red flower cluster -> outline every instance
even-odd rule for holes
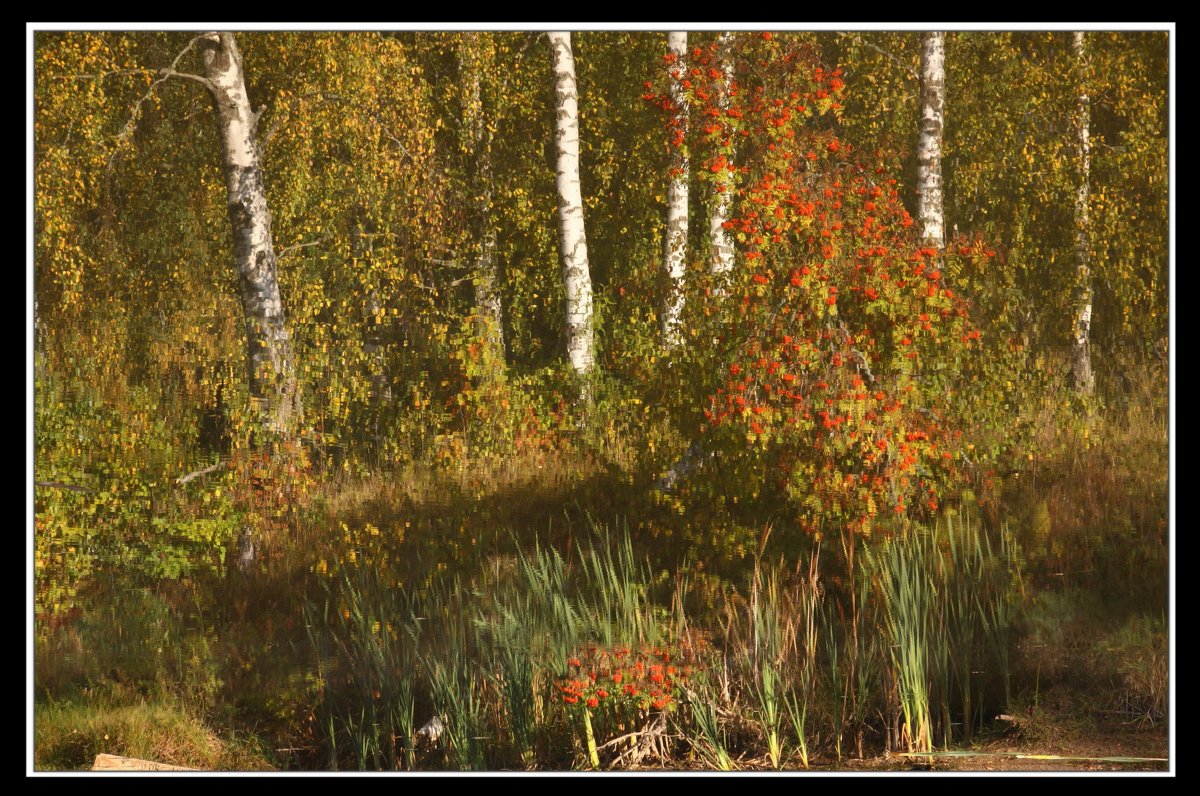
[[[567,659],[567,674],[559,679],[557,687],[563,703],[570,706],[582,705],[590,710],[601,710],[618,718],[630,718],[650,710],[662,710],[673,704],[679,684],[689,677],[693,669],[692,665],[676,665],[669,650],[661,649],[635,650],[623,646],[608,648],[590,647]]]

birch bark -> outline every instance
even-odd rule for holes
[[[476,336],[488,346],[483,358],[494,375],[503,372],[505,359],[501,296],[497,287],[496,230],[492,212],[493,183],[492,178],[491,137],[483,107],[481,71],[484,67],[482,34],[475,32],[465,35],[459,54],[459,65],[462,84],[462,119],[472,164],[471,232],[476,250],[473,284],[476,308]]]
[[[686,147],[688,124],[688,106],[683,81],[687,76],[687,32],[669,32],[668,37],[668,49],[675,57],[674,63],[668,64],[671,99],[675,112],[671,122],[671,153],[667,206],[666,229],[664,237],[664,270],[667,281],[667,292],[664,302],[661,323],[663,344],[668,349],[676,347],[680,341],[679,327],[685,299],[684,284],[688,230],[689,164]]]
[[[557,159],[556,180],[560,225],[560,253],[566,304],[565,332],[568,357],[574,371],[584,378],[591,373],[594,363],[592,315],[593,301],[580,180],[578,102],[574,61],[569,32],[549,32],[548,36],[551,45],[556,82],[557,113],[556,130]]]
[[[1078,87],[1076,133],[1076,158],[1078,166],[1078,181],[1076,191],[1074,214],[1077,265],[1075,295],[1075,310],[1072,333],[1072,366],[1075,389],[1081,393],[1090,393],[1095,385],[1090,356],[1090,331],[1093,295],[1090,264],[1091,254],[1089,207],[1090,151],[1090,102],[1087,84],[1091,72],[1084,32],[1075,32],[1073,42],[1073,53],[1078,74]]]
[[[711,272],[718,284],[717,291],[720,296],[724,294],[723,284],[734,267],[734,247],[732,238],[724,225],[730,218],[734,186],[730,172],[727,167],[719,173],[714,183],[715,199],[709,223],[709,230],[711,245]],[[728,110],[733,82],[733,65],[730,51],[734,34],[727,32],[720,35],[718,48],[723,87],[717,103],[722,115]],[[727,159],[733,160],[732,152]]]
[[[258,115],[251,109],[245,86],[242,57],[232,32],[213,32],[198,39],[205,71],[204,82],[213,100],[222,144],[222,156],[226,181],[228,213],[233,235],[235,260],[245,323],[250,396],[260,414],[263,430],[271,437],[291,432],[302,415],[290,336],[278,282],[276,258],[272,243],[271,223],[256,140]]]
[[[944,246],[945,232],[943,209],[941,154],[945,84],[944,51],[944,34],[940,32],[929,32],[924,35],[921,64],[922,99],[918,146],[918,190],[917,213],[924,242],[939,249]]]

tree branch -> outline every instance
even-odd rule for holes
[[[184,475],[176,479],[176,485],[183,485],[195,479],[212,473],[226,466],[226,462],[222,460],[213,465]]]
[[[920,76],[917,70],[910,65],[906,64],[893,54],[888,52],[877,46],[865,40],[856,33],[844,32],[839,32],[838,36],[852,39],[858,43],[871,49],[882,55],[892,61],[903,69],[912,77],[917,80],[920,80]]]
[[[318,97],[326,102],[340,102],[346,104],[351,104],[351,100],[343,95],[323,92],[315,92],[293,97],[279,116],[273,120],[271,126],[263,137],[261,147],[263,151],[297,104],[313,97]],[[411,160],[416,160],[412,154],[384,123],[379,113],[373,110],[365,109],[368,115],[375,121],[383,135],[398,147],[402,153]],[[257,116],[261,116],[265,106],[257,112]]]
[[[130,69],[115,70],[91,74],[55,75],[49,76],[49,79],[62,81],[71,80],[98,80],[113,76],[120,75],[156,74],[156,70],[149,68],[128,68]]]
[[[188,79],[201,83],[207,89],[211,91],[215,88],[212,81],[205,77],[190,73],[177,71],[171,68],[164,68],[158,72],[162,81],[171,77],[176,77]]]
[[[418,282],[414,282],[415,286],[430,292],[436,293],[443,289],[452,288],[466,283],[473,282],[477,277],[473,274],[468,276],[451,281],[443,288],[428,285]]]
[[[200,76],[176,71],[176,67],[185,55],[192,50],[196,43],[212,34],[207,33],[194,36],[188,43],[176,56],[170,65],[158,71],[159,77],[152,82],[146,93],[136,102],[130,118],[116,139],[113,153],[109,160],[110,167],[122,145],[131,138],[136,129],[137,122],[140,117],[142,105],[152,96],[159,85],[171,77],[182,77],[198,81],[211,91],[213,87],[210,81]]]
[[[281,258],[286,254],[295,250],[318,245],[329,239],[329,236],[325,236],[314,241],[303,243],[290,245],[282,248],[277,252],[277,258]]]

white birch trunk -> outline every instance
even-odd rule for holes
[[[921,227],[922,238],[925,243],[940,249],[944,247],[945,231],[943,208],[941,154],[945,84],[944,53],[944,34],[940,32],[927,32],[923,39],[921,66],[922,96],[918,148],[918,181],[917,214]]]
[[[1072,349],[1073,378],[1076,390],[1082,393],[1091,393],[1094,383],[1090,357],[1090,329],[1093,299],[1090,266],[1091,249],[1090,242],[1089,198],[1090,158],[1090,103],[1087,85],[1090,69],[1084,32],[1075,32],[1073,43],[1073,52],[1079,76],[1079,94],[1077,102],[1076,155],[1079,170],[1075,202],[1075,228],[1077,264]]]
[[[557,112],[556,133],[557,155],[556,181],[560,222],[560,252],[566,301],[566,342],[569,361],[576,373],[584,377],[590,374],[594,364],[592,318],[593,302],[580,181],[578,102],[574,62],[569,32],[549,32],[548,37],[551,44],[556,82]]]
[[[245,86],[242,59],[232,32],[211,33],[199,38],[206,77],[204,81],[214,101],[222,143],[228,207],[247,339],[250,395],[269,437],[288,433],[299,419],[301,410],[291,344],[277,278],[276,257],[273,248],[270,217],[265,194],[256,139],[258,115],[251,110]]]
[[[496,272],[496,231],[494,225],[488,223],[484,228],[476,264],[476,276],[474,282],[474,290],[478,321],[476,333],[490,349],[487,355],[491,360],[496,371],[503,372],[506,354],[502,314],[502,298],[497,285]],[[490,204],[490,191],[487,198]]]
[[[734,248],[733,239],[724,225],[729,219],[731,212],[734,186],[728,167],[719,172],[714,183],[715,199],[709,225],[711,248],[711,272],[717,283],[717,295],[724,295],[724,283],[734,266]],[[733,33],[725,32],[719,39],[719,53],[723,84],[718,100],[718,106],[723,115],[730,105],[730,93],[733,81],[733,65],[730,50],[733,40]]]
[[[490,369],[502,374],[506,355],[503,332],[502,301],[497,287],[496,230],[491,207],[493,194],[491,148],[491,136],[488,131],[482,102],[481,79],[481,33],[466,33],[463,46],[459,53],[460,76],[463,88],[462,101],[463,125],[473,164],[473,193],[470,228],[477,249],[473,279],[476,309],[476,335],[489,348],[483,355]]]
[[[688,126],[688,110],[685,90],[682,84],[687,75],[687,32],[669,32],[668,37],[668,50],[676,56],[675,63],[668,65],[671,98],[675,111],[671,127],[672,156],[670,160],[666,226],[664,241],[664,269],[667,279],[667,294],[665,298],[661,323],[663,343],[668,350],[678,345],[680,340],[679,327],[685,299],[684,284],[688,228],[689,179],[690,175],[689,163],[686,152],[686,138]],[[676,144],[681,136],[684,140]]]

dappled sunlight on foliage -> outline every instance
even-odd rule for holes
[[[579,103],[580,179],[594,299],[595,369],[584,378],[569,366],[556,185],[554,72],[542,32],[280,31],[236,33],[275,263],[234,261],[244,208],[230,201],[224,132],[214,121],[203,37],[187,31],[34,31],[33,596],[38,767],[85,767],[101,751],[206,767],[407,770],[822,767],[869,755],[956,747],[999,732],[992,717],[1044,721],[1043,692],[1161,733],[1169,718],[1170,621],[1167,34],[1088,31],[1091,71],[1077,81],[1069,32],[948,32],[946,40],[945,246],[922,242],[915,215],[919,32],[692,32],[681,56],[660,32],[589,31],[572,35]],[[1092,394],[1075,390],[1069,360],[1077,275],[1075,108],[1079,91],[1091,92]],[[248,280],[276,280],[291,370],[270,375],[251,365],[266,347]],[[682,283],[663,270],[667,194],[678,177],[691,185]],[[293,377],[299,412],[274,428],[263,384],[282,391]],[[673,337],[663,330],[671,298],[683,298]]]

